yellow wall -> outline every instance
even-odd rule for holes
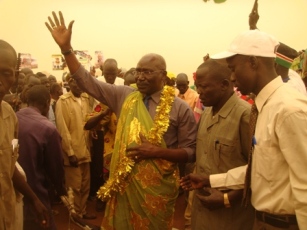
[[[75,20],[72,43],[74,49],[87,50],[93,55],[95,50],[102,50],[105,58],[116,58],[120,66],[127,69],[135,65],[142,55],[151,52],[158,53],[165,57],[169,70],[176,74],[184,72],[191,76],[194,71],[202,61],[202,57],[207,53],[213,54],[226,49],[235,36],[243,30],[248,29],[248,15],[253,5],[254,0],[228,0],[222,4],[215,4],[212,0],[206,3],[200,0],[69,0],[0,0],[0,38],[12,44],[19,53],[30,53],[38,60],[39,68],[33,71],[46,71],[60,78],[63,72],[51,71],[51,54],[59,53],[59,49],[44,24],[51,12],[62,10],[67,24],[71,20]],[[271,33],[281,41],[299,50],[307,47],[307,31],[302,29],[306,26],[307,0],[259,0],[259,8],[260,18],[258,26],[261,30]]]

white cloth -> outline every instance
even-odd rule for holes
[[[290,79],[290,80],[287,81],[287,85],[288,84],[299,91],[300,92],[307,96],[306,88],[304,83],[301,77],[298,73],[291,69],[289,69],[289,71],[288,75]]]
[[[124,85],[124,79],[120,78],[121,77],[116,77],[114,84],[115,85]],[[97,80],[101,81],[106,83],[104,76],[101,76],[97,77]]]
[[[259,111],[255,134],[256,143],[253,156],[251,185],[252,193],[251,201],[256,210],[262,211],[275,214],[295,214],[300,229],[307,229],[307,172],[306,168],[307,162],[307,144],[306,140],[307,132],[307,98],[296,90],[288,85],[283,83],[279,76],[265,86],[256,97],[255,102]],[[240,187],[244,184],[245,167],[228,170],[227,174],[214,175],[210,176],[211,187],[229,187],[234,188],[233,185]]]

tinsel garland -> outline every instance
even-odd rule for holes
[[[169,124],[169,116],[175,96],[175,91],[174,87],[170,86],[165,86],[161,94],[160,100],[159,104],[156,109],[156,114],[154,120],[154,125],[150,130],[147,136],[148,141],[153,145],[160,146],[162,142],[163,135],[167,131]],[[114,176],[107,181],[104,186],[101,186],[97,193],[97,197],[104,201],[108,200],[115,194],[119,192],[122,193],[126,186],[125,180],[129,174],[130,174],[135,163],[131,158],[124,156],[119,162]]]

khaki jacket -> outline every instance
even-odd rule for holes
[[[68,92],[60,97],[56,104],[56,124],[59,132],[62,138],[62,146],[64,154],[64,165],[70,165],[69,162],[68,157],[74,155],[78,158],[79,164],[91,161],[91,158],[89,148],[89,132],[84,129],[85,120],[87,113],[91,112],[91,108],[89,104],[89,97],[86,93],[82,93],[80,97],[81,101],[81,106],[79,103],[77,98],[70,92]]]

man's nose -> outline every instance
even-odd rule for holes
[[[230,77],[230,80],[233,82],[237,81],[236,80],[235,74],[233,72]]]

